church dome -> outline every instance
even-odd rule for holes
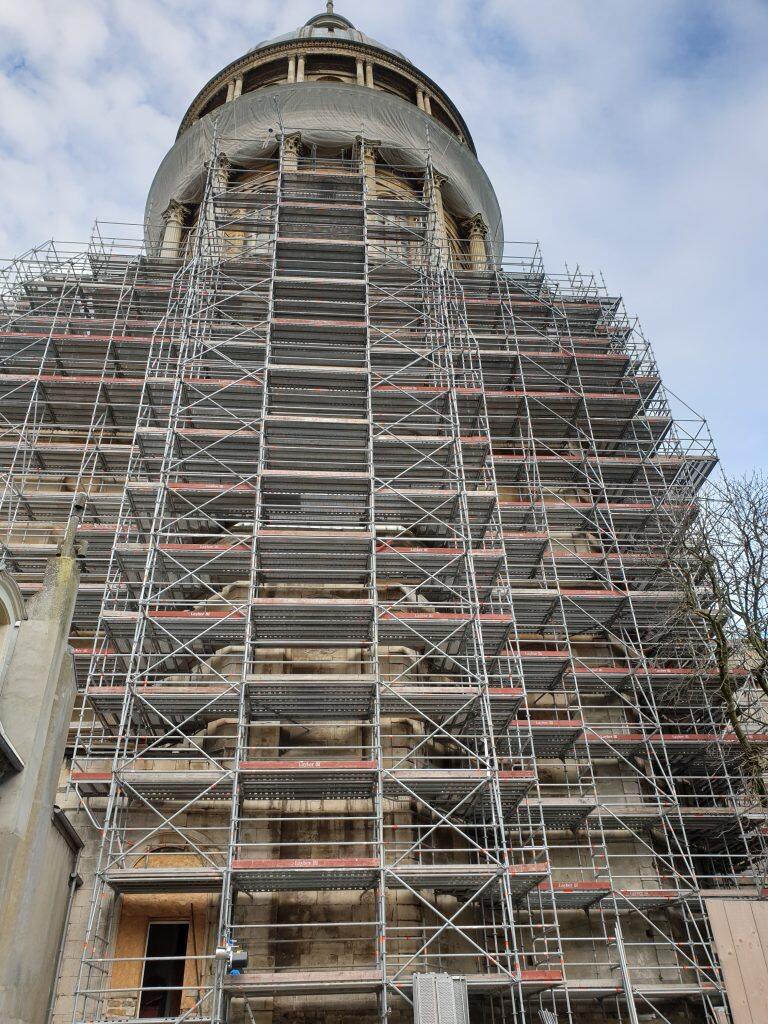
[[[383,44],[355,28],[349,20],[333,11],[333,3],[328,2],[326,13],[317,15],[309,19],[305,24],[294,31],[262,41],[247,52],[253,53],[263,49],[293,41],[338,41],[349,42],[376,48],[408,61],[402,53]]]

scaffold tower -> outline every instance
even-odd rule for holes
[[[46,244],[4,269],[0,350],[3,564],[30,595],[68,524],[76,521],[84,573],[71,637],[82,690],[70,745],[70,791],[98,850],[67,1018],[78,1024],[142,1020],[258,1024],[411,1021],[421,974],[461,979],[472,1024],[725,1024],[729,1010],[705,904],[708,893],[764,894],[766,821],[745,774],[739,745],[712,693],[716,671],[700,627],[675,615],[680,599],[666,555],[671,535],[717,461],[705,423],[666,391],[639,325],[593,276],[546,274],[536,245],[501,245],[493,198],[461,116],[433,82],[331,10],[292,35],[262,44],[209,83],[194,103],[154,185],[139,238],[128,225],[99,225],[81,250]],[[175,946],[150,947],[146,922],[185,922]]]

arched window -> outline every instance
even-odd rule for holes
[[[14,627],[16,623],[26,619],[26,612],[23,598],[17,584],[7,572],[0,570],[0,689],[15,643],[17,631]]]
[[[24,600],[18,587],[11,575],[0,569],[0,627],[15,623],[26,618]]]

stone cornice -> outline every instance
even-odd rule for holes
[[[197,118],[197,112],[218,89],[225,86],[230,79],[279,57],[288,57],[302,51],[317,53],[328,52],[346,56],[373,59],[380,65],[397,71],[412,82],[428,89],[443,104],[463,135],[470,151],[476,155],[474,144],[468,128],[463,118],[451,100],[435,82],[408,61],[390,52],[366,44],[341,40],[319,40],[296,38],[271,45],[244,55],[229,64],[216,75],[201,89],[188,108],[183,118],[176,138],[178,139]]]

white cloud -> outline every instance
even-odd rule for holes
[[[482,0],[474,4],[453,0],[427,5],[410,0],[338,0],[337,8],[370,34],[403,51],[446,89],[463,111],[500,198],[508,238],[540,238],[550,270],[568,264],[603,269],[610,288],[625,292],[630,310],[639,312],[670,386],[709,416],[726,464],[734,469],[765,461],[767,434],[762,279],[768,211],[766,192],[768,89],[768,8],[759,0],[579,0]],[[321,0],[118,0],[0,1],[0,253],[9,257],[52,235],[83,240],[94,217],[139,221],[147,189],[187,104],[210,76],[260,39],[291,29],[324,8]]]

